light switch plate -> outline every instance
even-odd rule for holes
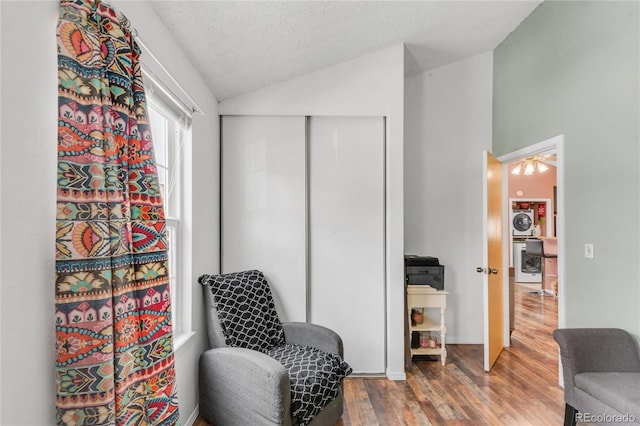
[[[584,248],[584,257],[589,259],[593,259],[594,257],[594,245],[591,243],[585,243]]]

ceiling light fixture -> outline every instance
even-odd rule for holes
[[[542,162],[539,157],[529,157],[522,160],[518,163],[514,167],[511,172],[512,174],[517,175],[524,174],[525,176],[529,176],[533,174],[536,170],[540,173],[543,173],[550,168]]]

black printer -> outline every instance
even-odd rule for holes
[[[444,266],[439,264],[438,258],[429,256],[405,255],[405,280],[407,285],[427,285],[437,290],[444,290]]]

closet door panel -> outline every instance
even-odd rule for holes
[[[262,270],[270,283],[278,312],[282,321],[306,321],[306,202],[305,117],[293,117],[224,116],[222,120],[222,269],[224,273],[252,269]]]
[[[383,373],[385,368],[384,223],[384,122],[382,117],[311,117],[309,123],[309,205],[310,311],[311,321],[335,330],[343,339],[346,359],[357,373]]]

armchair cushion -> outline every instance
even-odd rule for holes
[[[202,275],[199,280],[201,284],[209,287],[213,294],[219,321],[226,341],[226,345],[232,347],[239,347],[263,352],[275,346],[283,345],[285,341],[282,325],[277,314],[269,286],[262,272],[255,270],[218,275]]]
[[[337,354],[329,353],[313,347],[290,344],[272,348],[265,354],[278,361],[288,370],[291,388],[291,408],[292,416],[297,420],[296,424],[307,424],[331,401],[337,397],[342,381],[353,369]]]
[[[599,400],[606,405],[613,408],[619,412],[633,415],[636,419],[640,419],[640,372],[636,373],[606,372],[594,372],[590,373],[583,373],[577,374],[574,378],[575,386],[579,389]]]

